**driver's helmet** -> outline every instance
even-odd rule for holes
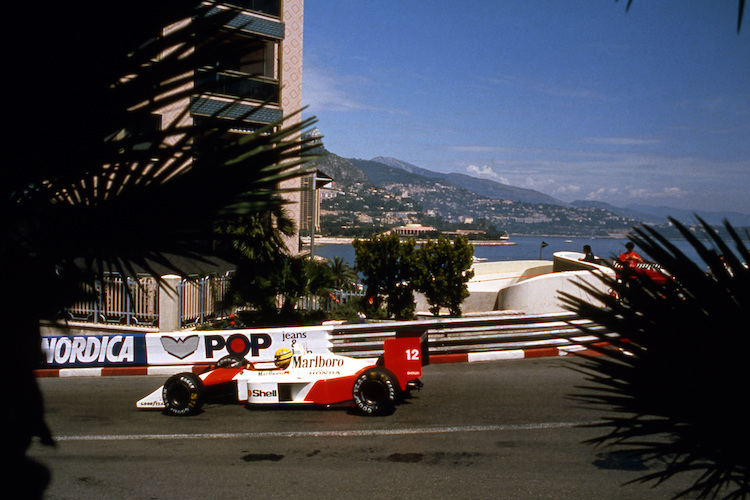
[[[293,355],[292,351],[286,348],[281,348],[276,351],[274,358],[274,361],[277,367],[281,369],[284,369],[288,367],[291,361]]]

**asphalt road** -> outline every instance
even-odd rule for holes
[[[581,443],[599,432],[579,425],[594,422],[601,416],[592,410],[578,408],[568,397],[584,379],[568,367],[572,361],[564,357],[426,366],[423,390],[387,417],[363,417],[344,409],[289,408],[257,409],[242,405],[208,406],[195,417],[169,417],[157,411],[136,411],[134,402],[162,384],[164,377],[53,378],[40,380],[47,410],[47,420],[58,442],[54,449],[34,442],[30,455],[50,468],[53,477],[45,499],[121,499],[266,498],[270,499],[359,498],[644,499],[671,498],[689,483],[684,479],[652,488],[652,484],[621,486],[647,472],[652,465],[632,461],[615,450],[595,448]]]

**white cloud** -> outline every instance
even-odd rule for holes
[[[508,179],[500,175],[496,172],[489,166],[485,165],[483,166],[469,165],[465,170],[470,174],[482,178],[486,178],[502,183],[507,184],[509,183]]]
[[[357,90],[364,82],[360,77],[351,77],[339,76],[319,71],[312,67],[306,67],[303,82],[303,103],[309,106],[312,113],[357,111],[370,109],[370,107],[361,102],[357,97]]]
[[[579,185],[571,184],[556,185],[550,194],[557,196],[574,196],[581,192],[583,188]]]
[[[622,146],[638,146],[659,144],[663,142],[662,140],[653,138],[629,137],[585,137],[582,142],[589,144]]]
[[[688,196],[688,193],[679,187],[665,187],[660,189],[636,188],[627,188],[630,197],[643,199],[671,199],[671,200],[684,198]]]
[[[465,145],[467,146],[452,146],[445,149],[452,151],[466,153],[512,153],[517,152],[517,149],[508,147],[498,146]]]

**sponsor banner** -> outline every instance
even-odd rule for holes
[[[195,331],[145,334],[148,365],[169,365],[211,363],[228,354],[238,355],[252,362],[273,361],[275,352],[282,348],[287,348],[293,352],[298,351],[316,353],[330,353],[330,327],[303,327],[293,328],[202,331]]]
[[[145,334],[134,334],[92,335],[58,336],[46,336],[42,338],[41,345],[43,356],[42,368],[97,367],[137,365],[143,365],[147,364],[145,341]]]

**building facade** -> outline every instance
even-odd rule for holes
[[[233,129],[234,133],[250,133],[288,117],[283,125],[292,125],[301,120],[300,114],[294,114],[301,109],[303,42],[304,0],[233,0],[216,2],[216,9],[236,9],[236,13],[226,24],[246,49],[244,54],[218,57],[214,67],[196,71],[194,83],[208,78],[212,83],[211,91],[194,96],[161,112],[161,127],[165,128],[178,119],[193,121],[214,117],[229,102],[236,103],[220,113],[219,118],[234,119],[245,115],[244,127]],[[298,228],[302,226],[300,200],[301,179],[297,178],[285,182],[280,187],[293,192],[284,195],[288,199],[287,212]],[[299,239],[296,234],[285,242],[292,255],[299,253]],[[164,30],[178,29],[182,23],[178,23]],[[183,115],[184,108],[189,107],[190,115]]]

